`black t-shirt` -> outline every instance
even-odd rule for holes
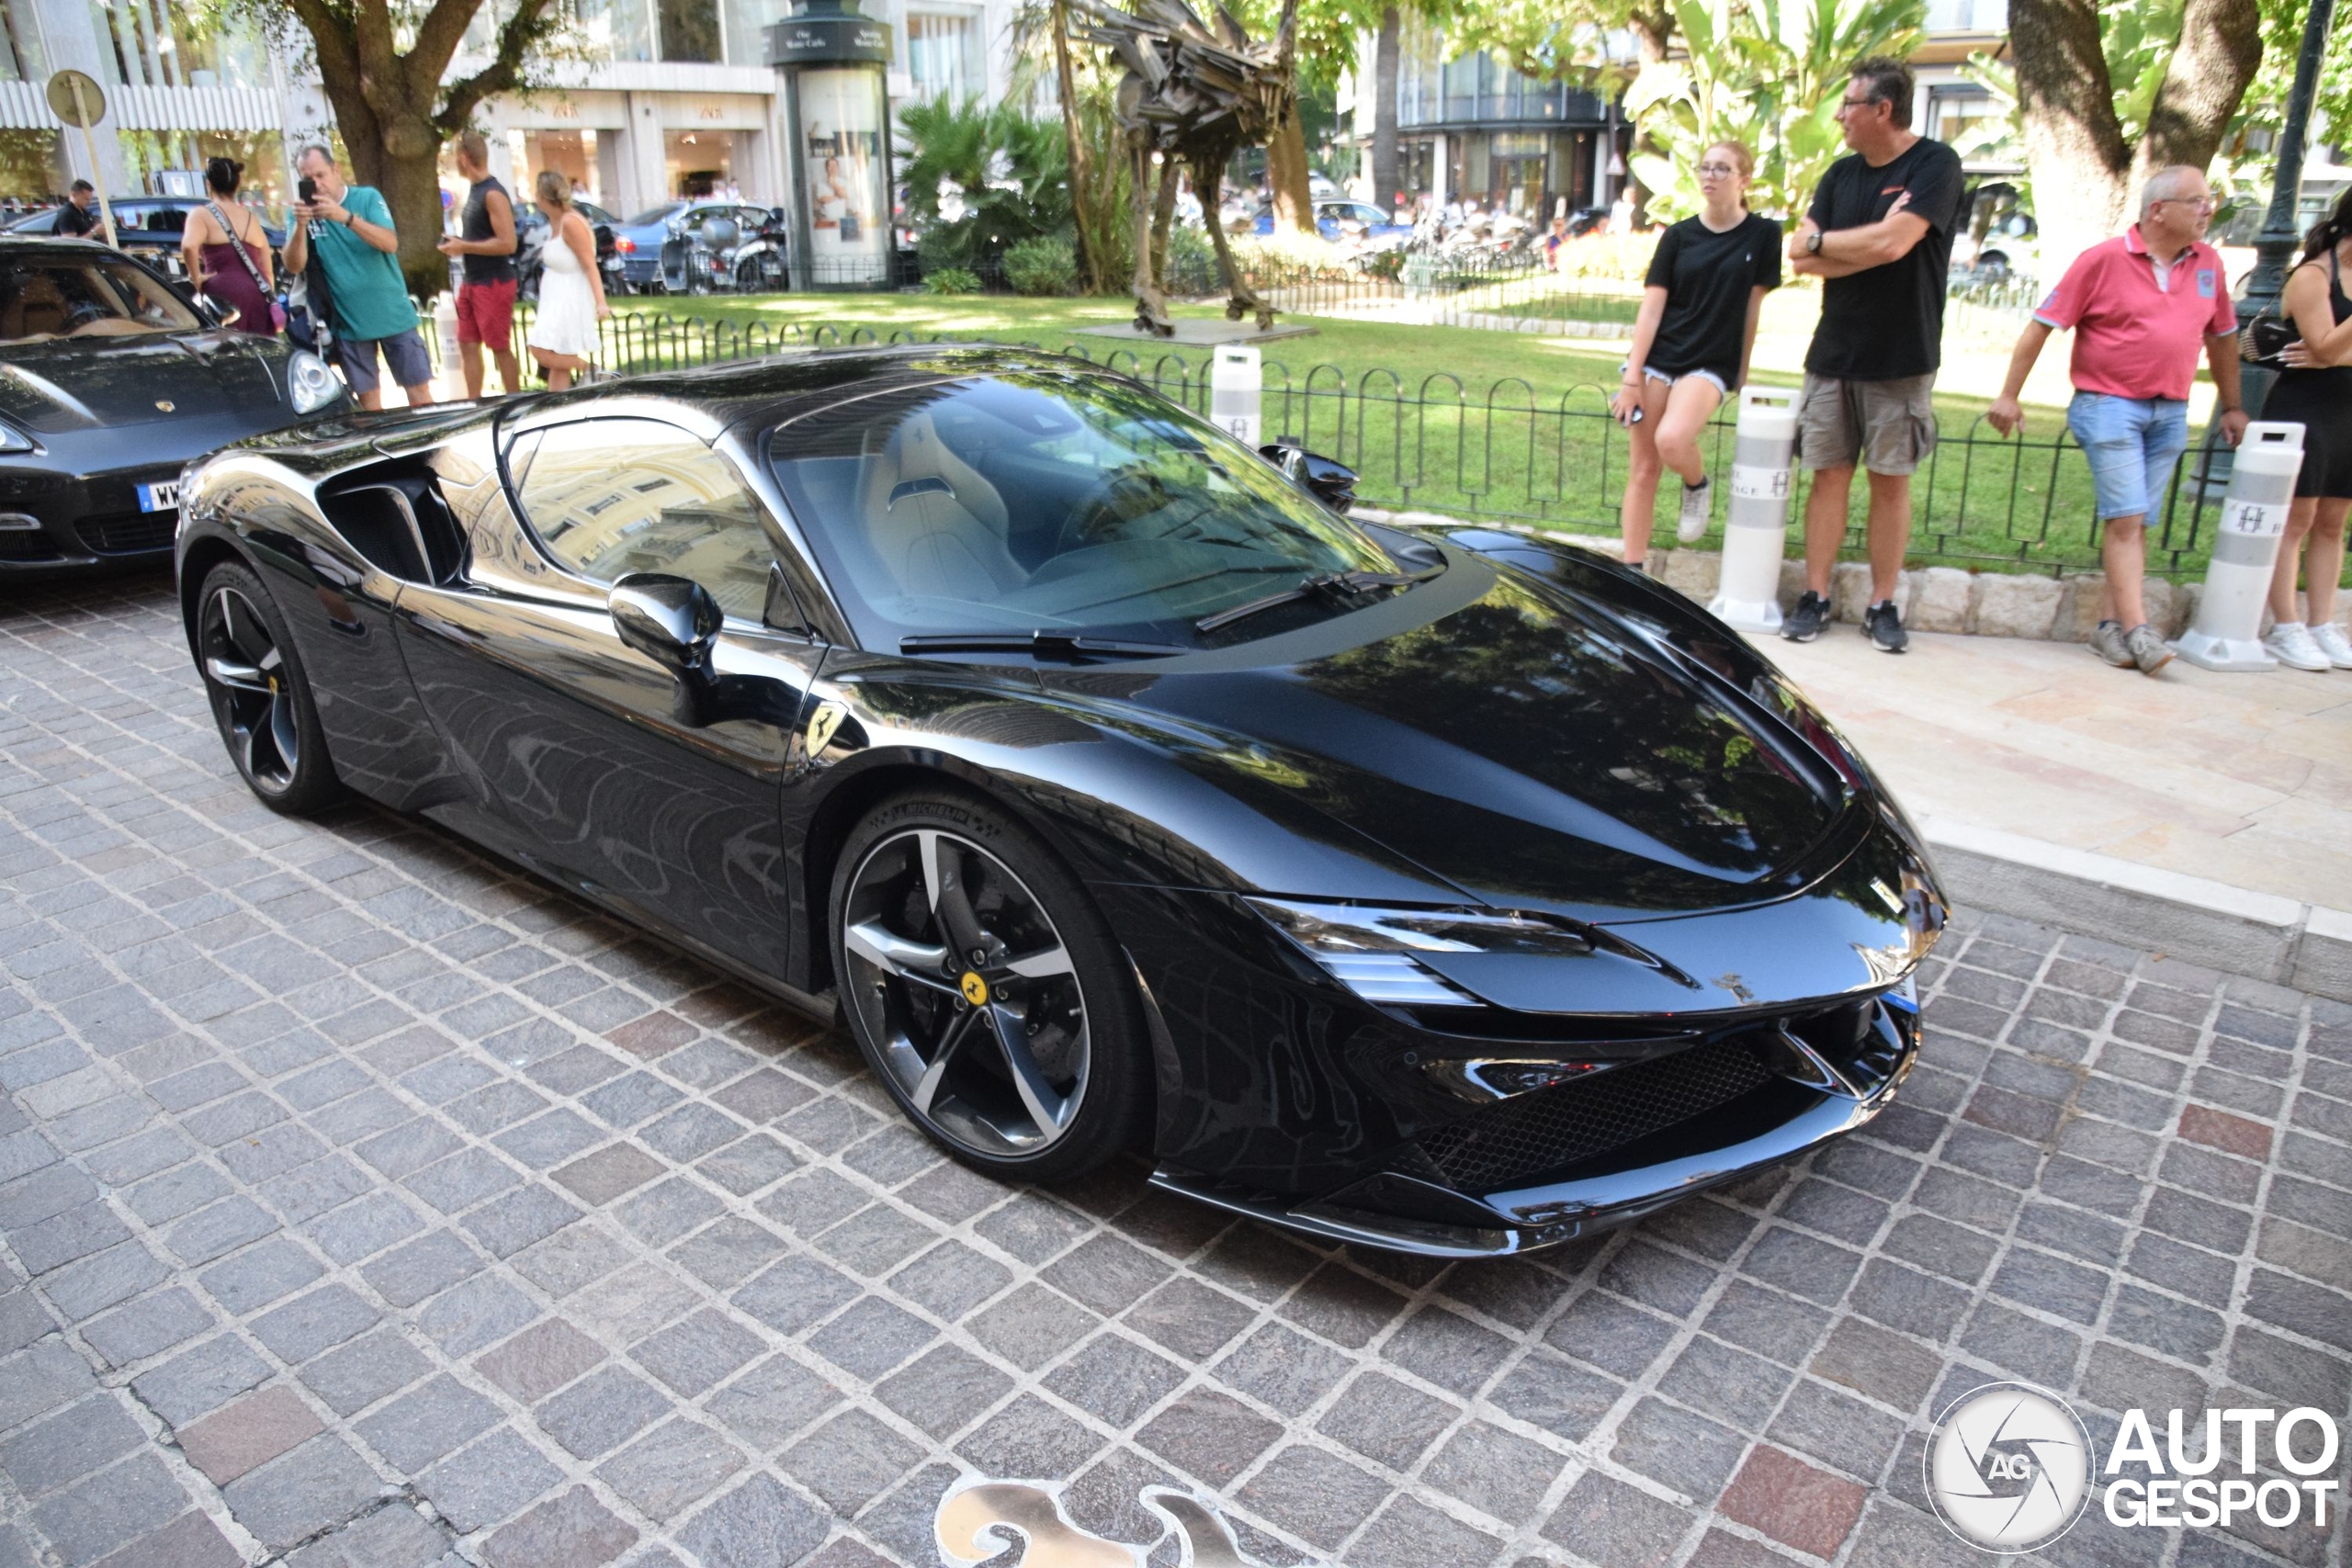
[[[69,200],[60,209],[56,232],[65,236],[86,236],[100,227],[101,217],[95,203],[85,210]]]
[[[1870,225],[1884,218],[1901,194],[1910,193],[1905,211],[1927,220],[1928,231],[1905,257],[1825,283],[1821,316],[1806,360],[1806,370],[1817,376],[1853,380],[1882,380],[1926,375],[1938,369],[1950,254],[1965,190],[1960,157],[1945,143],[1922,138],[1887,164],[1873,169],[1858,152],[1838,160],[1823,177],[1807,214],[1825,233]]]
[[[493,176],[488,176],[471,185],[461,216],[461,238],[469,241],[486,241],[494,237],[495,229],[487,207],[487,196],[493,191],[503,196],[507,194],[503,184]],[[513,253],[502,255],[466,254],[461,258],[464,281],[480,284],[506,282],[515,277]]]
[[[1717,374],[1727,388],[1736,388],[1744,356],[1747,306],[1754,288],[1775,288],[1781,284],[1781,228],[1778,222],[1750,213],[1730,230],[1717,234],[1695,215],[1668,226],[1661,235],[1647,273],[1645,286],[1668,288],[1667,305],[1645,363],[1662,373],[1679,375],[1702,368]]]

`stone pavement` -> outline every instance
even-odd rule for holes
[[[2104,666],[2079,644],[1916,633],[1905,657],[1878,654],[1852,626],[1835,625],[1811,645],[1761,638],[1758,645],[1816,700],[1886,778],[1914,816],[1989,828],[2332,908],[2352,908],[2352,672],[2222,674],[2175,662],[2154,678]]]
[[[1925,1063],[1870,1134],[1604,1239],[1518,1261],[1443,1266],[1315,1246],[1148,1191],[1132,1168],[1060,1193],[999,1187],[943,1160],[895,1119],[846,1043],[421,824],[364,808],[293,823],[255,806],[225,763],[160,580],[28,592],[0,599],[0,1563],[558,1568],[933,1563],[933,1510],[959,1476],[1052,1481],[1086,1529],[1141,1544],[1160,1536],[1137,1491],[1165,1482],[1216,1501],[1263,1563],[1927,1568],[1984,1562],[1921,1509],[1920,1443],[1932,1412],[1979,1382],[2016,1376],[2066,1393],[2105,1442],[2125,1407],[2352,1406],[2352,1009],[2007,920],[1962,916],[1928,967]],[[2123,1531],[2094,1513],[2047,1555],[2065,1564],[2342,1565],[2343,1530]]]

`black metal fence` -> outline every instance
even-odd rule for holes
[[[1606,410],[1610,389],[1585,383],[1545,393],[1515,376],[1480,386],[1443,372],[1410,381],[1387,369],[1350,370],[1329,364],[1298,366],[1265,357],[1261,426],[1268,439],[1285,436],[1357,468],[1363,500],[1396,511],[1419,510],[1598,533],[1616,531],[1628,462],[1626,434]],[[2080,448],[2062,427],[2004,440],[1978,420],[1962,432],[1946,432],[1913,480],[1914,531],[1909,555],[1918,564],[1968,565],[2061,575],[2098,567],[2098,538],[2089,472]],[[1204,353],[1119,347],[1115,343],[932,334],[862,326],[767,324],[631,310],[605,322],[601,369],[626,376],[831,348],[983,341],[1069,355],[1137,378],[1195,412],[1209,412],[1208,359]],[[2149,532],[2149,570],[2176,580],[2201,575],[2211,547],[2227,459],[2211,432],[2174,467]],[[1711,472],[1728,472],[1736,411],[1728,404],[1712,424],[1706,455]],[[1867,486],[1854,486],[1848,542],[1859,552]],[[1799,473],[1791,517],[1802,515],[1808,477]]]

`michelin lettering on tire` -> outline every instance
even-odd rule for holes
[[[2094,1461],[2086,1427],[2064,1400],[2053,1393],[2024,1383],[2006,1382],[1984,1385],[1958,1398],[1941,1414],[1930,1434],[1924,1461],[1926,1490],[1937,1515],[1956,1536],[1983,1551],[2004,1555],[2035,1551],[2063,1537],[2079,1519],[2088,1501]]]

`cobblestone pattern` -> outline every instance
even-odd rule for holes
[[[935,1562],[929,1522],[944,1486],[967,1473],[1065,1482],[1071,1515],[1102,1535],[1155,1540],[1138,1489],[1173,1483],[1218,1501],[1262,1562],[1392,1565],[1949,1565],[1984,1562],[1922,1511],[1920,1443],[1933,1411],[1983,1381],[2018,1376],[2069,1393],[2105,1438],[2122,1407],[2314,1404],[2346,1414],[2352,1376],[2352,1009],[1999,919],[1961,919],[1929,969],[1925,1065],[1870,1134],[1605,1239],[1521,1261],[1447,1266],[1316,1247],[1148,1191],[1133,1169],[1064,1193],[1002,1189],[945,1162],[896,1119],[845,1043],[421,824],[359,808],[309,824],[256,807],[227,769],[160,583],[26,593],[0,606],[0,1563],[582,1567]],[[2093,1516],[2048,1555],[2061,1563],[2341,1564],[2341,1531],[2122,1532]]]

